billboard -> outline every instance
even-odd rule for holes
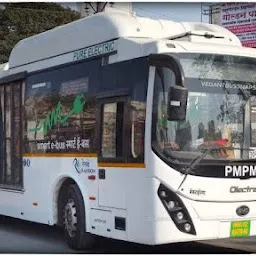
[[[249,47],[256,47],[256,3],[226,3],[221,5],[221,11],[220,9],[221,14],[220,21],[222,26],[228,29],[235,34],[236,34],[244,46]]]

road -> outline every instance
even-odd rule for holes
[[[222,247],[230,248],[240,250],[246,251],[244,252],[249,253],[256,253],[256,237],[251,237],[247,238],[243,238],[231,239],[226,239],[207,241],[202,242],[209,245],[216,245]]]
[[[0,252],[3,253],[78,253],[70,249],[63,240],[62,232],[57,228],[39,224],[32,223],[10,218],[4,217],[1,222],[0,227]],[[235,250],[199,243],[184,243],[156,246],[147,246],[101,238],[98,243],[96,249],[89,251],[83,251],[79,253],[143,253],[147,254],[152,253],[216,253],[246,253],[245,249],[242,245],[244,241],[240,242],[240,247]],[[230,244],[227,241],[220,245],[225,247]],[[256,246],[250,248],[256,252]],[[215,241],[210,241],[210,243],[215,243]],[[250,245],[254,242],[250,241]]]

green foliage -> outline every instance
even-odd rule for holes
[[[5,3],[0,5],[4,7],[0,9],[0,63],[7,62],[11,51],[17,42],[23,39],[28,37],[51,29],[58,26],[69,23],[80,18],[80,14],[74,11],[65,8],[55,3]]]

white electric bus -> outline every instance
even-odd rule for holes
[[[109,12],[91,16],[20,41],[11,52],[8,63],[8,69],[1,72],[0,85],[0,214],[44,224],[62,226],[69,246],[75,249],[92,247],[96,237],[100,236],[151,245],[179,242],[256,235],[256,76],[256,50],[242,46],[238,38],[226,29],[215,25],[196,23],[183,23],[143,18],[119,12]]]

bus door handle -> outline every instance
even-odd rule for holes
[[[99,169],[99,179],[105,179],[105,169]]]

